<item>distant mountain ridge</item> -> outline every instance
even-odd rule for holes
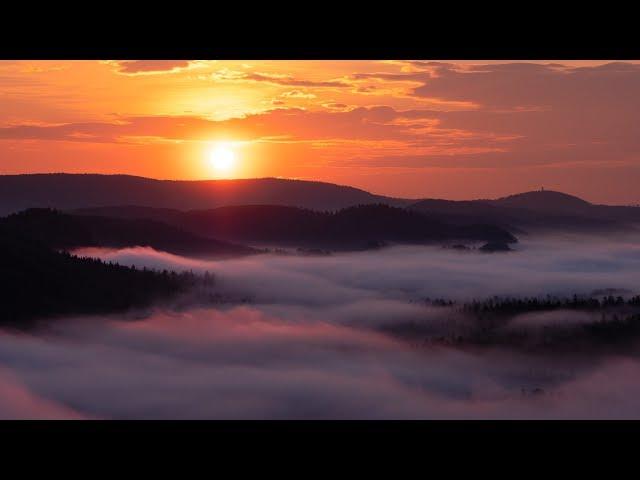
[[[592,204],[578,197],[561,192],[546,190],[539,190],[520,193],[488,201],[489,204],[496,206],[514,208],[523,208],[538,211],[547,211],[555,213],[572,213],[587,212]]]
[[[640,208],[636,207],[601,205],[593,204],[577,197],[560,192],[543,190],[521,193],[493,200],[450,201],[426,199],[410,204],[407,208],[437,219],[445,219],[456,224],[466,224],[470,222],[484,222],[497,225],[515,232],[528,231],[599,231],[626,230],[640,225]]]
[[[376,195],[357,188],[321,182],[272,178],[252,179],[188,181],[160,180],[124,175],[70,174],[31,174],[27,175],[0,175],[0,216],[35,207],[53,208],[67,211],[101,209],[100,216],[111,207],[128,208],[128,218],[150,218],[167,222],[173,211],[208,210],[222,207],[256,205],[284,206],[320,211],[334,211],[355,206],[378,204],[406,208],[440,222],[461,226],[491,224],[514,233],[542,231],[602,231],[625,230],[640,225],[640,207],[597,205],[568,194],[548,190],[526,192],[495,199],[457,201],[434,199],[413,200]]]
[[[216,238],[230,241],[264,245],[326,248],[336,250],[353,250],[366,249],[392,243],[411,243],[415,244],[457,241],[489,241],[513,243],[518,241],[509,231],[492,225],[473,224],[461,226],[431,219],[417,212],[381,204],[370,204],[350,207],[333,212],[324,212],[294,207],[271,205],[253,205],[220,207],[215,209],[186,211],[133,207],[117,207],[75,210],[76,215],[91,215],[94,219],[100,216],[123,219],[145,218],[164,223],[199,236]]]
[[[159,180],[126,175],[64,174],[0,175],[0,216],[31,208],[41,208],[45,207],[66,210],[70,209],[102,207],[116,205],[130,205],[159,208],[171,208],[180,210],[205,209],[234,205],[264,204],[293,206],[318,210],[333,210],[361,204],[378,203],[399,206],[407,205],[413,201],[375,195],[357,188],[321,182],[271,178],[226,180]]]

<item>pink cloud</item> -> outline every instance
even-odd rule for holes
[[[127,60],[125,61],[117,61],[111,62],[117,65],[118,73],[133,75],[140,74],[170,73],[189,68],[192,62],[187,60]]]

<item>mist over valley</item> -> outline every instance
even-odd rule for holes
[[[0,220],[5,254],[25,276],[15,276],[2,288],[12,296],[16,314],[5,311],[0,339],[0,414],[3,418],[238,419],[337,419],[640,418],[640,409],[629,392],[636,392],[640,330],[640,236],[632,229],[615,237],[599,231],[513,234],[498,226],[479,231],[501,232],[511,251],[486,253],[480,248],[490,237],[411,236],[408,230],[358,229],[361,241],[386,240],[375,244],[339,245],[313,241],[295,221],[287,238],[258,220],[265,210],[247,207],[250,216],[230,227],[217,212],[170,212],[173,221],[157,218],[45,210],[30,210]],[[284,229],[291,213],[327,223],[328,214],[284,209],[285,220],[275,226]],[[398,225],[444,226],[412,211]],[[37,292],[39,309],[28,309],[29,300],[8,289],[12,285]],[[385,206],[383,212],[396,216],[396,207]],[[197,232],[187,226],[199,224],[210,226]]]

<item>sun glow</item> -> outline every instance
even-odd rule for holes
[[[209,151],[209,158],[210,164],[218,176],[229,176],[234,172],[236,165],[236,154],[233,148],[233,145],[229,143],[218,143]]]

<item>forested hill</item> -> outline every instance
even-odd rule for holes
[[[364,203],[385,203],[391,205],[407,205],[410,201],[376,195],[353,187],[322,182],[274,178],[236,179],[232,180],[161,180],[125,175],[71,174],[31,174],[27,175],[0,175],[0,216],[27,209],[48,207],[62,210],[117,205],[133,205],[184,210],[195,209],[207,209],[231,205],[265,204],[295,206],[320,210],[337,209]]]
[[[253,205],[222,207],[210,210],[196,210],[184,212],[173,210],[132,207],[117,207],[98,209],[87,209],[74,212],[78,214],[99,215],[121,218],[153,218],[197,235],[214,237],[237,242],[327,248],[337,250],[363,249],[386,243],[439,243],[457,240],[464,241],[489,241],[511,243],[518,240],[505,229],[487,224],[452,225],[444,221],[433,219],[413,211],[381,204],[369,204],[350,207],[334,211],[322,212],[299,208],[273,205]]]
[[[240,245],[199,236],[157,221],[142,219],[125,219],[101,217],[68,215],[51,209],[31,209],[0,219],[0,224],[17,234],[33,238],[38,238],[48,246],[57,249],[72,249],[78,247],[103,247],[118,248],[138,246],[146,246],[176,254],[215,257],[225,257],[257,253],[254,249]]]
[[[494,200],[452,201],[447,200],[425,199],[408,206],[407,208],[433,218],[461,225],[482,222],[501,226],[511,230],[533,232],[549,231],[554,232],[597,232],[628,231],[637,228],[640,224],[640,208],[628,206],[596,205],[577,197],[558,192],[543,190],[522,193]]]
[[[0,320],[0,325],[21,328],[32,326],[35,320],[59,316],[119,312],[127,309],[146,306],[157,300],[167,300],[188,289],[196,280],[193,275],[143,270],[112,264],[108,264],[96,259],[80,258],[53,250],[36,238],[16,232],[4,224],[0,224]]]

